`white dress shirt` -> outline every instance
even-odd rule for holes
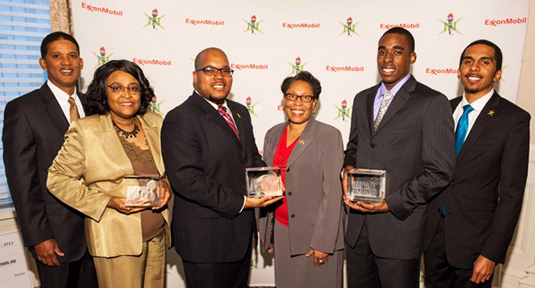
[[[55,97],[64,114],[66,118],[69,123],[71,122],[70,115],[70,103],[68,102],[70,95],[62,90],[54,84],[49,80],[47,80],[47,84],[50,89]],[[75,86],[74,92],[72,96],[78,109],[78,112],[81,118],[86,117],[80,100],[78,97],[76,88]]]
[[[494,93],[494,88],[491,91],[482,97],[471,103],[468,103],[465,93],[463,93],[463,97],[461,102],[458,105],[454,111],[453,117],[455,124],[455,131],[457,128],[458,122],[464,111],[463,106],[470,104],[474,110],[468,114],[469,125],[467,131],[466,136],[467,138],[477,118],[481,113],[483,109]],[[483,112],[488,114],[488,111]]]

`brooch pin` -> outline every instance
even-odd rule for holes
[[[305,143],[305,141],[303,140],[299,140],[299,144],[302,145],[306,144]]]
[[[489,110],[489,112],[487,114],[491,116],[494,116],[495,111],[493,110]]]

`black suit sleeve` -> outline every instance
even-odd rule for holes
[[[518,118],[508,135],[506,140],[503,154],[501,158],[501,176],[499,186],[499,201],[496,208],[491,226],[489,235],[484,244],[481,255],[495,262],[499,262],[504,258],[511,240],[520,214],[527,176],[529,160],[529,150],[530,146],[529,135],[529,129],[530,115],[524,111]]]
[[[200,117],[189,117],[180,113],[182,111],[173,111],[165,118],[161,133],[162,141],[162,154],[168,178],[175,193],[184,198],[199,205],[213,210],[225,217],[231,219],[238,215],[244,203],[244,197],[213,179],[207,175],[206,167],[203,166],[205,162],[211,161],[203,157],[211,157],[202,153],[203,146],[201,141],[208,141],[202,134],[199,125]]]
[[[33,246],[54,237],[48,221],[43,195],[39,181],[39,173],[37,159],[37,143],[26,116],[14,103],[7,103],[4,116],[4,126],[2,139],[4,147],[4,159],[6,174],[11,195],[14,203],[24,239],[25,245],[29,247]]]

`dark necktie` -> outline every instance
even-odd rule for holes
[[[72,122],[80,118],[76,104],[74,99],[71,95],[68,100],[68,101],[70,105],[69,111],[70,117],[70,122]]]
[[[238,131],[234,121],[230,115],[227,111],[226,107],[222,106],[219,106],[217,110],[223,117],[234,132],[237,138],[240,139]]]
[[[458,155],[464,142],[467,135],[468,128],[469,124],[469,121],[468,114],[474,110],[474,108],[470,105],[468,104],[462,107],[464,111],[459,120],[456,131],[455,136],[455,146],[456,156]]]

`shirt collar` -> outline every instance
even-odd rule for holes
[[[393,97],[394,96],[397,95],[396,94],[401,88],[408,80],[409,79],[411,74],[409,73],[389,91]],[[383,81],[381,81],[381,83],[379,91],[379,95],[383,95],[384,93],[388,91],[385,86]]]
[[[475,111],[481,112],[496,90],[492,89],[490,91],[482,97],[476,100],[471,103],[468,103],[465,93],[463,93],[463,99],[462,97],[461,107],[463,107],[466,105],[470,104]]]
[[[197,95],[209,103],[213,108],[217,110],[220,107],[218,106],[225,107],[227,110],[227,112],[230,111],[229,106],[228,108],[226,98],[223,104],[221,105],[216,104],[203,97],[197,90],[194,90]]]
[[[60,100],[65,100],[65,102],[67,102],[70,96],[72,96],[76,101],[77,95],[77,90],[75,86],[73,95],[71,95],[70,95],[58,87],[49,80],[47,80],[47,84],[50,89],[56,98],[58,98],[58,102]]]

